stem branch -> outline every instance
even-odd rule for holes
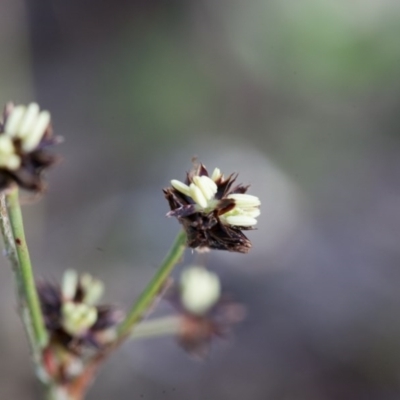
[[[162,288],[173,269],[182,257],[186,246],[186,233],[182,230],[177,236],[173,244],[158,270],[141,294],[130,310],[125,320],[123,321],[118,330],[118,339],[122,340],[129,335],[134,326],[139,322]]]
[[[181,324],[181,318],[178,316],[168,316],[143,322],[137,325],[131,334],[130,338],[135,340],[136,339],[155,337],[174,335],[176,335],[179,333]]]

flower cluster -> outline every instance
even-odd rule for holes
[[[75,270],[66,270],[60,285],[52,282],[42,281],[37,284],[37,291],[44,323],[50,339],[41,347],[42,343],[35,343],[34,350],[41,350],[40,371],[48,382],[63,393],[64,389],[75,394],[69,397],[80,398],[98,365],[129,336],[138,337],[157,333],[177,335],[178,342],[189,353],[202,357],[206,355],[213,339],[217,337],[226,337],[232,326],[244,318],[244,308],[239,303],[235,303],[223,292],[219,278],[216,274],[201,266],[191,266],[183,272],[178,284],[169,285],[169,274],[184,251],[184,237],[188,247],[201,251],[216,249],[247,254],[252,245],[242,231],[254,229],[260,212],[260,201],[258,197],[246,193],[249,187],[236,183],[237,173],[225,177],[217,167],[210,175],[204,165],[200,164],[187,173],[185,182],[171,180],[171,186],[163,190],[170,207],[169,217],[176,217],[185,230],[178,237],[162,265],[122,324],[123,313],[114,306],[97,304],[105,291],[103,283],[86,273],[80,275]],[[36,103],[16,106],[10,103],[6,106],[0,125],[0,192],[14,185],[12,193],[17,194],[15,184],[27,190],[42,191],[44,187],[42,172],[57,161],[57,157],[48,152],[48,147],[60,141],[53,135],[50,113],[40,109]],[[141,321],[158,299],[165,294],[178,313],[167,320]],[[23,227],[18,213],[10,213],[11,226],[9,242],[15,241],[18,250],[15,256],[16,271],[23,251],[16,226]],[[26,309],[32,320],[39,314],[36,302]],[[5,211],[18,210],[17,201],[9,201]],[[31,288],[32,275],[26,274],[20,278]],[[29,257],[23,266],[30,271]],[[135,327],[142,321],[142,331]],[[31,328],[27,321],[27,331]],[[11,193],[5,193],[5,199]]]
[[[122,313],[111,306],[101,306],[97,304],[103,293],[104,288],[103,283],[88,274],[78,275],[76,271],[68,270],[64,273],[61,287],[55,284],[41,281],[38,285],[38,291],[47,330],[51,335],[51,342],[60,344],[69,350],[78,354],[86,348],[102,348],[114,339],[116,325],[121,321]]]
[[[40,111],[39,106],[35,103],[31,103],[26,107],[21,105],[15,106],[10,103],[5,108],[0,126],[0,189],[7,188],[12,182],[16,182],[21,187],[28,190],[39,191],[43,190],[42,171],[57,161],[57,157],[49,153],[46,148],[59,141],[59,139],[54,137],[52,132],[50,112],[46,111]]]
[[[217,275],[203,267],[197,266],[191,266],[182,273],[179,285],[174,288],[169,296],[171,302],[179,312],[181,316],[180,328],[178,334],[178,342],[188,353],[200,357],[204,357],[208,352],[212,340],[216,337],[224,338],[228,335],[232,326],[242,320],[244,316],[244,310],[241,305],[232,301],[222,292],[220,281]]]
[[[163,190],[171,210],[167,215],[176,217],[183,226],[187,234],[189,247],[199,249],[220,249],[243,253],[247,253],[251,247],[251,243],[242,231],[253,229],[257,222],[257,218],[260,214],[259,207],[261,203],[258,197],[246,193],[248,186],[239,185],[233,186],[238,175],[232,174],[226,178],[217,167],[210,176],[205,166],[201,164],[187,174],[186,183],[176,180],[171,180],[171,186]]]

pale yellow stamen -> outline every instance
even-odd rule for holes
[[[15,150],[12,140],[7,136],[3,134],[3,135],[0,136],[0,154],[4,155],[7,154],[12,154],[16,151]]]
[[[222,174],[219,168],[215,168],[211,176],[211,178],[213,181],[217,181],[218,179],[222,177]]]
[[[255,218],[259,216],[261,212],[260,211],[259,209],[252,209],[250,210],[246,210],[245,213],[246,216]]]
[[[16,136],[18,132],[21,123],[26,110],[25,106],[20,105],[13,108],[10,114],[7,119],[7,121],[5,127],[5,133],[10,136]]]
[[[193,200],[199,205],[204,208],[207,207],[208,202],[207,201],[207,200],[198,186],[197,186],[193,183],[191,183],[189,187],[190,189],[190,194]]]
[[[258,197],[252,195],[246,194],[231,194],[227,196],[230,200],[231,199],[235,200],[235,204],[239,207],[249,208],[250,207],[255,207],[260,206],[261,203]]]
[[[194,176],[193,179],[194,184],[201,190],[206,200],[208,201],[214,198],[215,193],[216,193],[218,188],[214,181],[212,181],[209,177],[205,176]]]
[[[96,304],[102,296],[104,292],[104,285],[101,281],[94,278],[88,274],[82,274],[80,281],[81,285],[85,293],[84,297],[82,301],[87,304],[92,305]]]
[[[184,194],[187,196],[191,197],[191,195],[189,186],[178,180],[171,180],[171,184],[175,189]]]
[[[78,282],[78,273],[74,270],[69,269],[64,272],[62,283],[62,294],[64,299],[67,300],[72,300],[75,296],[77,288]]]
[[[16,170],[20,167],[21,163],[20,157],[18,155],[14,154],[1,154],[0,157],[0,167],[5,168],[12,171]]]
[[[51,117],[49,111],[41,111],[30,131],[26,136],[23,141],[22,147],[24,151],[29,152],[35,149],[38,145],[43,137],[46,130],[49,125]]]
[[[83,333],[91,327],[95,323],[97,319],[98,313],[96,308],[83,303],[65,302],[62,307],[62,326],[69,334],[74,335],[79,335]]]
[[[31,133],[33,124],[34,124],[38,117],[39,113],[39,108],[38,104],[35,103],[31,103],[27,108],[25,113],[24,114],[17,132],[16,131],[17,136],[23,138],[27,136]]]
[[[229,215],[222,218],[226,221],[226,223],[230,225],[247,227],[252,226],[257,224],[257,220],[254,218],[249,216],[243,215]]]

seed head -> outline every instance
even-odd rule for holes
[[[61,286],[47,282],[39,282],[38,291],[47,329],[50,333],[52,342],[78,354],[85,348],[101,348],[108,344],[115,333],[115,328],[122,318],[122,314],[112,306],[97,305],[102,295],[104,288],[103,283],[88,274],[79,275],[73,270],[67,270],[64,274]]]
[[[42,172],[57,161],[57,157],[49,153],[47,149],[50,146],[60,141],[60,139],[53,136],[51,124],[51,117],[49,111],[40,111],[39,107],[36,103],[32,103],[27,106],[20,105],[15,106],[10,102],[5,108],[0,126],[0,190],[8,187],[12,182],[16,182],[21,187],[28,190],[39,191],[43,190],[44,186],[42,178]]]
[[[188,236],[188,246],[197,249],[218,249],[244,253],[248,252],[251,247],[251,243],[241,231],[253,229],[257,222],[257,218],[260,214],[259,208],[261,203],[258,197],[246,193],[248,186],[238,185],[232,187],[238,175],[232,174],[226,178],[217,167],[210,176],[205,166],[201,164],[187,174],[185,183],[178,180],[171,180],[171,186],[163,190],[171,210],[167,215],[176,217],[183,226]]]

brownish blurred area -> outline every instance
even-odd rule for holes
[[[400,114],[400,4],[393,0],[303,0],[199,0],[195,1],[135,0],[3,0],[0,5],[0,103],[37,101],[52,112],[54,131],[66,139],[59,149],[64,161],[48,174],[48,190],[39,201],[24,194],[27,237],[37,276],[58,280],[66,267],[90,272],[105,281],[107,301],[127,306],[137,297],[169,247],[179,227],[175,220],[164,218],[168,208],[161,190],[172,179],[183,179],[195,155],[211,169],[217,166],[227,173],[240,172],[240,182],[251,183],[251,192],[261,197],[262,209],[258,230],[248,234],[255,246],[247,256],[212,252],[207,264],[220,274],[227,289],[248,308],[248,316],[229,343],[216,342],[208,359],[201,363],[189,359],[171,338],[142,340],[128,344],[105,365],[88,399],[204,400],[394,400],[400,398]],[[5,258],[0,259],[0,399],[41,398],[28,361],[28,349],[17,314],[11,272]],[[162,304],[157,314],[168,313],[168,307]],[[186,259],[189,263],[195,257],[188,252]]]

